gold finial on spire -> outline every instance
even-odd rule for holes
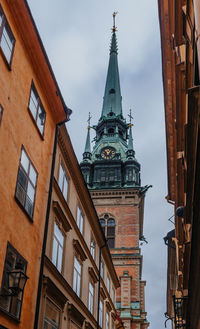
[[[92,117],[89,111],[89,116],[87,121],[88,123],[88,130],[90,130],[91,126],[90,125],[90,121]]]
[[[115,18],[118,13],[119,12],[113,12],[113,26],[112,30],[113,32],[117,31],[117,29],[115,25]]]
[[[130,113],[128,115],[130,119],[130,121],[128,125],[130,128],[133,126],[132,122],[131,122],[133,118],[132,114],[132,110],[130,108]]]

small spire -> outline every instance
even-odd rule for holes
[[[129,151],[133,151],[133,143],[132,130],[132,126],[134,125],[130,124],[129,125],[129,130],[128,145],[128,149]]]
[[[134,157],[135,153],[134,149],[133,148],[133,144],[132,129],[133,124],[132,123],[133,116],[132,115],[132,111],[130,108],[130,112],[128,116],[129,116],[130,121],[128,125],[129,129],[128,145],[127,157],[130,158],[130,157]]]
[[[88,122],[88,126],[87,128],[88,130],[86,140],[85,147],[83,155],[83,159],[91,159],[91,150],[90,135],[90,130],[91,126],[90,125],[90,121],[92,117],[91,116],[89,111],[89,116],[87,122]]]
[[[88,130],[90,130],[91,126],[90,125],[90,121],[92,117],[90,114],[90,113],[89,111],[89,116],[87,121],[88,123]]]
[[[132,127],[133,126],[132,122],[131,122],[133,118],[132,114],[132,110],[130,108],[130,111],[128,115],[130,120],[129,127],[131,126]]]

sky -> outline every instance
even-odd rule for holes
[[[95,125],[100,117],[108,65],[112,23],[112,15],[114,11],[118,12],[116,19],[118,47],[118,57],[124,117],[128,118],[129,109],[132,109],[134,125],[133,129],[134,147],[137,159],[141,165],[141,173],[142,185],[154,185],[146,194],[144,221],[144,235],[149,243],[141,246],[143,257],[143,271],[142,278],[147,282],[145,292],[147,317],[151,329],[164,329],[166,307],[167,249],[162,238],[173,228],[173,224],[167,219],[173,214],[173,209],[165,199],[167,192],[166,151],[164,112],[161,61],[160,39],[157,0],[100,0],[28,0],[35,21],[66,104],[73,112],[67,126],[77,158],[81,161],[86,139],[88,112],[92,115],[91,124]]]

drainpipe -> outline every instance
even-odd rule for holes
[[[53,153],[52,159],[51,170],[49,186],[49,191],[47,205],[46,216],[44,232],[43,243],[41,257],[41,258],[38,287],[37,294],[36,305],[35,316],[34,325],[34,329],[37,329],[38,327],[39,314],[40,306],[41,295],[43,278],[44,262],[46,249],[47,237],[48,230],[49,218],[51,203],[52,192],[55,164],[57,146],[57,142],[59,127],[65,123],[70,120],[69,118],[72,112],[72,110],[71,110],[66,107],[65,110],[66,115],[66,119],[60,123],[56,124],[56,128],[54,140]]]
[[[99,247],[99,271],[98,275],[99,273],[98,278],[98,297],[97,312],[97,329],[101,328],[100,327],[99,322],[99,315],[100,299],[100,290],[101,274],[101,260],[102,250],[107,244],[106,242],[103,246]]]

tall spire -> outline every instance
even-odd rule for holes
[[[87,121],[88,123],[88,130],[86,140],[85,147],[83,155],[83,159],[86,160],[90,160],[91,158],[91,150],[90,135],[90,122],[91,118],[90,113],[89,111],[89,117]]]
[[[117,13],[115,11],[113,14],[113,23],[112,34],[110,50],[110,55],[108,69],[105,89],[104,96],[102,111],[101,118],[106,117],[111,113],[113,113],[110,115],[120,116],[122,119],[122,101],[120,85],[117,54],[117,43],[116,32],[117,30],[115,24],[115,17]]]

